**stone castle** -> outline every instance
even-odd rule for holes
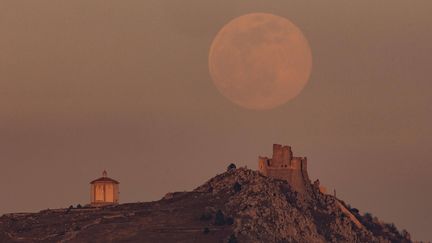
[[[298,192],[305,192],[307,189],[307,185],[311,184],[307,171],[307,157],[294,157],[290,146],[284,146],[277,144],[273,144],[273,154],[272,158],[264,157],[259,156],[258,168],[260,173],[266,176],[278,179],[282,179],[288,181],[291,187]]]

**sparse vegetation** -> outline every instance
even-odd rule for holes
[[[406,230],[401,230],[403,231],[399,232],[396,226],[392,223],[382,223],[378,218],[374,216],[370,213],[366,212],[363,216],[358,217],[361,222],[374,236],[381,237],[385,236],[388,239],[392,242],[411,242],[410,240],[411,236],[410,235]]]

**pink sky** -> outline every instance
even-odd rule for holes
[[[335,187],[339,197],[363,212],[368,212],[411,232],[415,239],[431,241],[430,223],[432,219],[432,154],[432,87],[430,71],[432,60],[432,2],[392,0],[376,1],[243,1],[222,0],[218,1],[101,1],[57,1],[51,0],[25,1],[5,0],[0,3],[0,184],[1,197],[0,213],[30,211],[89,203],[89,182],[106,169],[110,176],[120,181],[120,201],[125,202],[156,200],[168,192],[192,189],[223,170],[232,161],[256,169],[258,155],[271,155],[272,143],[289,144],[297,156],[308,156],[310,178],[318,179],[331,190]],[[212,82],[208,70],[208,51],[213,38],[222,26],[233,18],[251,12],[267,12],[288,18],[300,28],[308,40],[313,53],[313,68],[310,81],[299,96],[290,102],[273,110],[255,111],[240,108],[222,96]]]

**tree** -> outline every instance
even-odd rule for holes
[[[205,220],[210,220],[212,217],[211,213],[206,211],[207,212],[203,212],[200,218],[200,220],[207,221]]]
[[[225,222],[227,225],[232,225],[234,223],[234,219],[231,217],[226,217]]]
[[[73,205],[70,205],[68,209],[67,208],[66,213],[68,213],[73,209]]]
[[[236,170],[236,165],[233,163],[232,163],[227,167],[227,171],[231,171]]]
[[[221,210],[218,210],[215,215],[215,222],[214,220],[215,225],[220,226],[224,225],[225,223],[225,219],[224,215]]]
[[[240,183],[236,182],[233,187],[233,188],[235,192],[239,192],[240,191],[242,187]]]
[[[356,208],[352,208],[349,210],[355,214],[359,214],[359,210]]]
[[[411,236],[409,232],[407,230],[403,229],[401,233],[403,238],[409,240],[411,240]]]
[[[372,221],[372,217],[373,218],[371,213],[366,212],[364,215],[364,218],[369,221]]]
[[[389,223],[391,224],[386,224],[387,228],[392,232],[395,233],[399,233],[395,225],[393,224],[395,223]]]
[[[229,237],[228,243],[238,243],[238,241],[234,234],[231,234],[230,239]]]

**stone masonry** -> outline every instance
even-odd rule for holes
[[[294,190],[301,193],[307,191],[307,185],[310,185],[310,180],[307,171],[307,157],[294,157],[290,146],[284,146],[277,144],[273,144],[273,154],[272,158],[265,157],[259,156],[258,168],[260,173],[266,176],[278,179],[282,179],[287,181]]]

